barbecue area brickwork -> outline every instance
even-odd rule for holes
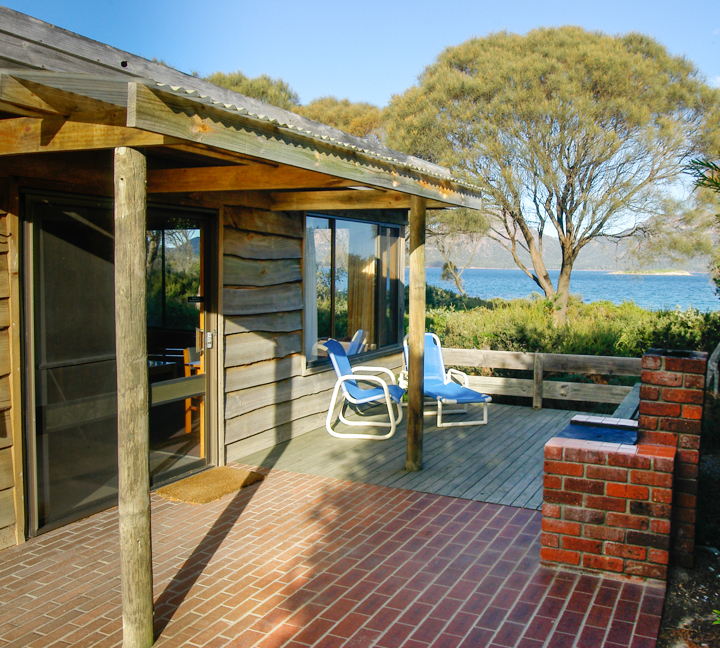
[[[544,500],[541,542],[541,558],[543,562],[646,579],[666,580],[670,546],[672,489],[676,450],[670,447],[605,443],[572,439],[553,438],[545,446]]]
[[[695,536],[696,498],[705,387],[708,354],[703,352],[682,352],[659,349],[652,349],[642,358],[642,367],[638,427],[638,443],[653,444],[677,449],[673,488],[672,515],[672,561],[684,567],[692,567]]]

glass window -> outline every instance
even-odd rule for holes
[[[175,218],[163,223],[164,227],[147,229],[146,236],[147,313],[149,327],[180,330],[193,330],[197,326],[198,312],[198,304],[190,301],[199,295],[200,279],[200,252],[201,228],[198,222],[187,219]]]
[[[305,260],[305,351],[308,362],[324,356],[317,343],[330,338],[337,339],[352,351],[360,353],[398,343],[399,285],[399,228],[371,223],[336,219],[315,215],[306,219]]]

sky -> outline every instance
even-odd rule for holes
[[[710,84],[720,88],[720,5],[716,0],[678,1],[614,0],[603,2],[588,0],[493,0],[318,0],[311,2],[304,0],[224,0],[202,3],[186,0],[126,0],[117,3],[104,0],[3,0],[5,6],[145,58],[156,58],[181,71],[205,76],[216,71],[229,72],[239,70],[252,77],[264,74],[285,80],[299,95],[302,104],[326,95],[385,106],[394,94],[403,93],[446,47],[502,30],[522,34],[539,27],[574,25],[615,35],[635,31],[649,35],[667,47],[671,54],[682,55],[694,62]]]

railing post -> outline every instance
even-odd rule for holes
[[[533,380],[533,409],[542,409],[543,389],[543,354],[539,353],[535,353],[534,356],[533,369],[534,373]]]

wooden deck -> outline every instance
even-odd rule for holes
[[[539,510],[542,503],[543,448],[546,441],[562,430],[576,412],[494,404],[489,405],[488,425],[483,426],[437,429],[434,417],[425,418],[423,470],[418,472],[405,471],[406,433],[405,420],[392,439],[379,441],[333,438],[322,428],[240,459],[240,463],[307,474],[408,489],[417,491]],[[472,408],[467,417],[481,418],[480,407]]]

